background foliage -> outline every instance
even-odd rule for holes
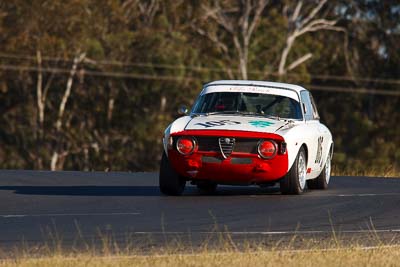
[[[398,171],[400,159],[400,52],[400,1],[284,1],[250,0],[193,1],[89,0],[56,1],[52,0],[13,0],[0,2],[0,167],[18,169],[110,170],[137,171],[157,169],[160,156],[163,130],[177,115],[176,110],[180,104],[191,105],[204,83],[212,80],[242,78],[294,82],[310,88],[317,102],[322,120],[332,131],[335,141],[335,164],[337,168],[351,170],[369,167],[381,172],[390,169]],[[291,39],[308,26],[309,30]]]

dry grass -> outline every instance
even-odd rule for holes
[[[332,175],[337,176],[360,176],[373,177],[394,178],[400,178],[400,170],[396,169],[392,167],[388,167],[383,169],[379,169],[368,167],[366,166],[365,168],[361,169],[354,169],[350,168],[342,169],[333,168],[332,173]]]
[[[157,248],[143,251],[133,244],[121,247],[116,241],[106,238],[101,242],[99,247],[83,247],[79,249],[66,250],[59,242],[55,242],[54,246],[35,247],[31,246],[16,253],[2,254],[0,258],[0,267],[20,266],[25,267],[38,266],[42,267],[63,266],[79,267],[84,266],[114,267],[133,266],[233,266],[283,266],[287,267],[298,266],[400,266],[400,246],[397,234],[391,234],[388,243],[383,239],[372,229],[369,235],[353,239],[347,239],[339,233],[333,232],[331,237],[323,241],[318,238],[302,238],[296,235],[289,236],[289,243],[278,240],[268,246],[265,241],[257,242],[245,241],[235,242],[229,233],[218,235],[218,241],[213,245],[209,240],[199,246],[194,246],[189,243],[173,242]]]
[[[60,255],[57,254],[50,257],[41,257],[37,258],[23,257],[11,260],[5,260],[1,261],[0,266],[24,266],[28,267],[33,266],[72,266],[76,267],[83,266],[108,266],[112,267],[125,266],[283,266],[287,267],[294,266],[388,266],[400,266],[400,247],[384,247],[369,249],[354,247],[355,248],[323,250],[293,251],[264,251],[260,250],[243,252],[204,252],[189,254],[174,254],[152,255],[105,255],[101,256],[90,254]]]

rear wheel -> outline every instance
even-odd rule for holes
[[[213,182],[207,181],[203,181],[205,182],[199,182],[197,183],[197,187],[200,192],[200,193],[205,194],[211,194],[215,193],[215,192],[217,188],[217,184]]]
[[[329,184],[331,169],[331,157],[332,156],[328,155],[325,165],[322,171],[318,177],[316,178],[311,180],[307,180],[307,184],[308,188],[313,189],[327,189]]]
[[[174,196],[181,195],[183,192],[186,184],[186,180],[177,173],[171,166],[167,156],[164,151],[161,159],[159,177],[159,187],[161,192],[166,195],[176,195]]]
[[[280,190],[282,194],[301,194],[304,190],[306,182],[306,174],[307,166],[306,160],[305,151],[302,146],[299,151],[295,161],[289,171],[280,182]]]

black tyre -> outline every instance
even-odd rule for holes
[[[320,189],[324,190],[328,188],[329,180],[330,180],[331,164],[331,157],[329,154],[325,164],[325,165],[322,171],[318,177],[314,179],[310,180],[307,180],[307,187],[311,189]]]
[[[304,190],[306,182],[306,172],[307,168],[306,164],[307,164],[306,158],[305,151],[303,147],[301,147],[295,160],[290,170],[289,171],[280,182],[280,190],[282,194],[301,194]]]
[[[172,168],[166,155],[164,151],[163,153],[160,165],[159,180],[159,187],[161,192],[166,195],[175,195],[173,196],[181,195],[183,192],[186,184],[186,180],[182,177]]]
[[[207,181],[197,182],[197,187],[201,194],[211,194],[215,193],[215,192],[217,188],[217,184],[212,182]]]

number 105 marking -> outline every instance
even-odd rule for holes
[[[240,122],[228,120],[221,120],[217,121],[210,121],[203,123],[197,123],[194,125],[198,125],[206,127],[206,128],[218,126],[230,125],[234,125],[241,124]]]

